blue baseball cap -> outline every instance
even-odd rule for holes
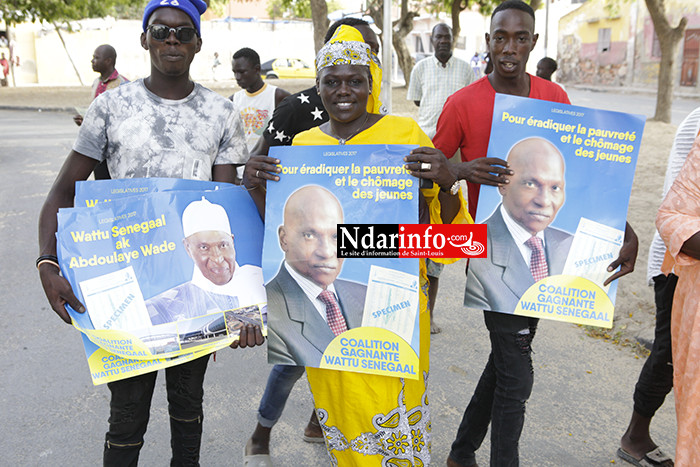
[[[201,37],[200,26],[200,16],[207,10],[207,4],[202,0],[151,0],[145,8],[143,18],[143,31],[146,32],[150,16],[157,8],[168,7],[178,9],[186,13],[191,19],[198,35]]]

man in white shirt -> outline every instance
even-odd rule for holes
[[[451,28],[442,22],[433,27],[431,41],[434,51],[434,55],[418,62],[412,71],[407,96],[407,100],[412,100],[419,108],[418,124],[431,139],[435,136],[438,118],[445,102],[451,94],[475,81],[475,76],[470,65],[465,61],[453,56],[453,36]],[[433,312],[438,290],[439,277],[444,265],[427,260],[427,264],[429,283],[428,299],[431,318],[431,333],[439,333],[440,329],[433,320]]]
[[[451,28],[442,22],[433,27],[431,38],[431,43],[434,49],[434,55],[418,62],[411,73],[409,88],[407,94],[407,99],[412,100],[419,108],[418,124],[430,138],[434,137],[438,118],[445,102],[450,95],[471,83],[476,79],[471,67],[467,62],[453,56],[453,37]]]

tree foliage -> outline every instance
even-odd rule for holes
[[[433,0],[431,4],[432,10],[436,11],[450,12],[453,32],[455,44],[458,39],[461,31],[460,21],[459,16],[461,12],[469,8],[477,7],[479,12],[485,16],[490,15],[493,11],[503,0]],[[542,6],[543,0],[526,0],[535,11]]]
[[[63,23],[73,20],[102,17],[110,15],[119,16],[120,11],[125,12],[137,7],[142,11],[146,3],[145,0],[2,0],[0,4],[0,15],[9,25],[25,22],[45,21],[49,23]]]
[[[267,8],[268,15],[272,18],[280,18],[286,15],[293,18],[310,19],[312,18],[313,2],[312,0],[269,0]],[[333,11],[340,8],[340,4],[336,0],[332,0],[325,2],[327,11]]]
[[[96,18],[110,15],[124,17],[119,15],[130,11],[137,7],[142,11],[146,0],[0,0],[0,17],[9,26],[24,22],[44,21],[53,25],[64,48],[71,64],[81,85],[83,81],[68,50],[59,25],[65,25],[70,31],[71,27],[70,21],[88,18]],[[11,71],[14,84],[14,65],[11,65]]]

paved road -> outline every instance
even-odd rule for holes
[[[108,388],[92,386],[78,332],[61,322],[47,306],[33,265],[37,254],[36,221],[41,204],[75,136],[76,129],[69,114],[55,112],[1,111],[0,116],[0,180],[1,286],[0,303],[3,344],[0,348],[0,400],[3,465],[22,466],[99,466],[108,412]],[[631,412],[633,387],[643,362],[628,351],[588,337],[576,326],[548,321],[541,325],[534,345],[536,381],[533,395],[530,401],[521,446],[522,466],[609,466]],[[480,312],[462,308],[461,300],[464,283],[463,262],[447,268],[443,276],[436,314],[444,332],[433,337],[432,368],[429,391],[433,426],[433,465],[444,465],[455,430],[487,357],[488,341]],[[243,446],[255,422],[255,411],[268,372],[263,349],[233,351],[229,349],[219,352],[216,364],[211,362],[205,387],[206,411],[202,466],[241,466]],[[329,464],[323,447],[301,442],[301,432],[312,406],[306,382],[302,379],[292,393],[288,407],[273,434],[273,456],[278,466],[321,466]],[[154,399],[152,417],[142,455],[142,466],[168,465],[169,454],[168,431],[164,383],[161,375]],[[672,396],[654,420],[653,433],[658,443],[672,454],[676,436]],[[488,464],[488,440],[477,456],[482,465]]]
[[[643,93],[613,93],[606,91],[598,91],[587,89],[572,88],[567,87],[567,92],[569,95],[572,104],[586,107],[590,107],[621,112],[640,114],[650,118],[654,116],[656,105],[656,94],[647,92]],[[677,98],[673,100],[672,111],[672,119],[671,123],[677,126],[693,110],[700,105],[700,98]]]

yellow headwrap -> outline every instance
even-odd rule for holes
[[[382,106],[379,97],[381,89],[382,71],[378,57],[364,41],[362,34],[356,28],[346,25],[341,25],[330,39],[319,52],[316,59],[316,66],[317,74],[324,68],[343,64],[369,66],[372,79],[372,88],[367,104],[367,112],[379,114]]]

